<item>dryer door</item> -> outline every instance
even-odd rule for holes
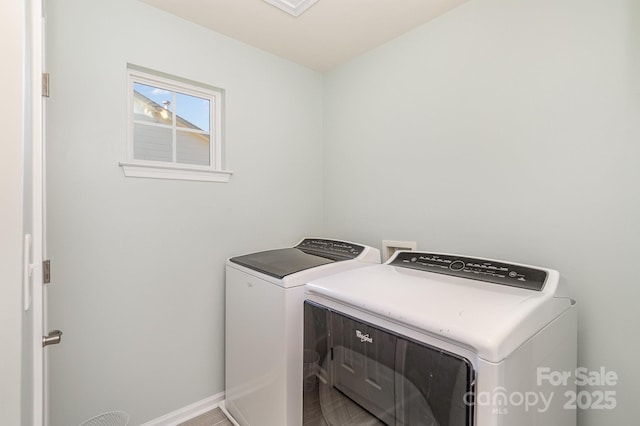
[[[305,354],[314,352],[319,356],[313,357],[319,364],[315,370],[318,380],[306,380],[304,387],[304,423],[336,425],[465,426],[473,425],[473,371],[470,363],[464,358],[390,332],[381,328],[308,301],[305,304]]]
[[[396,397],[395,370],[397,337],[393,335],[364,323],[337,313],[332,313],[331,322],[333,360],[332,364],[333,382],[334,387],[353,400],[386,424],[395,424],[395,411],[394,407]]]
[[[473,424],[473,371],[469,362],[465,359],[421,343],[399,338],[396,347],[396,424],[410,426],[416,425],[435,426],[465,426]]]

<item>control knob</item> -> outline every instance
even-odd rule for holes
[[[449,268],[453,271],[460,271],[464,269],[465,265],[465,263],[459,260],[456,260],[449,265]]]

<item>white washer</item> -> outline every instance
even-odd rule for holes
[[[379,249],[344,241],[310,238],[306,238],[294,247],[271,250],[230,258],[226,264],[226,348],[225,375],[226,394],[223,408],[241,426],[300,426],[302,422],[302,401],[303,353],[302,349],[304,285],[311,280],[374,263],[380,263]]]
[[[557,271],[507,262],[437,253],[399,252],[386,263],[342,273],[312,281],[306,285],[304,350],[318,352],[319,364],[316,383],[304,389],[304,424],[375,424],[423,426],[491,426],[576,425],[576,412],[570,403],[575,391],[575,374],[577,358],[576,303],[569,297]],[[569,378],[562,384],[558,379],[562,373]],[[350,419],[355,413],[362,418]],[[353,407],[355,401],[361,412]]]

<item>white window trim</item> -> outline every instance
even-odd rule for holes
[[[214,87],[157,72],[130,64],[127,65],[127,160],[119,163],[126,177],[133,177],[218,182],[228,182],[233,172],[224,169],[223,154],[223,126],[224,90]],[[211,100],[210,114],[210,166],[203,166],[187,164],[134,159],[133,128],[134,124],[133,109],[133,82],[159,87]]]
[[[186,167],[170,165],[162,165],[155,162],[148,162],[136,161],[135,163],[121,162],[119,163],[127,177],[136,177],[166,179],[217,182],[229,182],[232,171],[223,170],[197,169],[194,167]]]

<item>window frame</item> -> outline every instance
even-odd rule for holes
[[[232,172],[224,169],[224,151],[223,147],[224,125],[224,100],[225,90],[219,88],[137,66],[128,63],[127,68],[127,142],[126,151],[127,161],[119,163],[127,177],[140,177],[164,179],[191,180],[217,182],[228,182]],[[172,123],[172,143],[173,157],[171,162],[138,159],[134,158],[134,82],[174,92],[205,99],[210,101],[209,116],[209,165],[200,165],[176,162],[176,146],[177,142],[176,113],[174,108]],[[158,125],[146,123],[143,125],[154,126]]]

